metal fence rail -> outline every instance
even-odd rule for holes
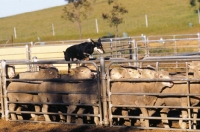
[[[170,35],[150,36],[146,36],[142,34],[141,36],[135,36],[115,38],[101,38],[102,43],[106,53],[102,55],[106,58],[110,57],[113,58],[125,58],[129,59],[138,60],[144,57],[161,56],[172,55],[170,56],[187,54],[200,51],[200,33],[195,34],[184,34]],[[87,38],[82,40],[72,40],[54,41],[38,42],[32,43],[34,42],[21,43],[5,44],[1,44],[2,46],[1,50],[0,59],[13,60],[13,56],[15,55],[15,59],[19,60],[23,60],[25,59],[31,61],[34,56],[37,56],[38,59],[46,59],[50,58],[59,59],[64,58],[63,52],[67,47],[84,42],[89,41]],[[100,59],[100,55],[95,52],[89,57]],[[17,53],[20,51],[25,51],[22,53]],[[25,57],[17,56],[20,54]],[[17,49],[21,47],[26,49]],[[95,38],[94,41],[98,41]]]
[[[152,37],[146,38],[146,36],[118,38],[109,38],[109,42],[107,39],[102,42],[107,53],[104,55],[95,54],[93,55],[96,59],[88,61],[82,61],[68,62],[63,60],[57,52],[62,52],[62,48],[70,45],[54,44],[50,43],[49,47],[54,47],[58,46],[57,51],[53,52],[54,51],[42,52],[48,45],[48,43],[31,45],[27,49],[22,46],[26,53],[30,53],[25,60],[16,61],[11,61],[10,59],[1,61],[1,95],[1,111],[2,117],[9,121],[14,121],[9,118],[11,113],[31,115],[32,114],[42,115],[46,114],[59,116],[61,113],[49,111],[45,112],[40,111],[36,113],[34,110],[26,109],[20,112],[18,111],[9,111],[9,104],[13,103],[24,105],[24,109],[28,105],[50,105],[53,110],[57,110],[59,106],[69,106],[73,105],[80,106],[86,106],[90,107],[95,106],[99,108],[99,110],[97,114],[89,112],[83,114],[77,113],[67,113],[67,110],[61,114],[64,116],[69,116],[69,115],[78,117],[93,118],[98,117],[101,125],[123,127],[124,124],[113,124],[123,119],[129,122],[129,127],[145,129],[161,129],[165,130],[165,128],[150,126],[146,127],[134,124],[133,121],[150,120],[162,120],[164,119],[177,121],[182,120],[186,121],[188,126],[187,131],[199,131],[199,128],[193,128],[193,124],[194,119],[192,116],[194,109],[200,109],[199,105],[192,106],[189,101],[195,96],[199,101],[200,93],[190,93],[190,87],[193,82],[200,83],[200,78],[190,78],[190,74],[188,70],[188,63],[194,61],[200,61],[199,56],[199,50],[200,40],[199,35],[190,35],[193,36],[187,39],[178,35],[171,39],[172,38],[163,39],[164,44]],[[48,102],[44,103],[40,102],[28,102],[18,101],[14,102],[8,100],[8,93],[19,93],[38,94],[38,91],[17,91],[13,90],[9,91],[7,89],[7,81],[18,82],[27,82],[29,83],[34,82],[41,83],[41,81],[59,81],[56,79],[10,79],[6,78],[6,65],[14,65],[21,70],[17,70],[18,73],[32,70],[38,64],[53,64],[57,67],[58,66],[59,71],[66,72],[68,63],[75,64],[73,65],[82,63],[86,64],[90,64],[94,66],[97,72],[97,79],[96,77],[98,92],[93,94],[98,94],[98,104],[94,104],[90,103],[86,104],[55,102],[54,103]],[[172,94],[160,93],[136,92],[135,93],[127,92],[112,92],[111,90],[113,82],[121,82],[119,83],[128,82],[132,83],[149,82],[162,82],[164,81],[171,81],[185,83],[188,87],[188,93],[170,93]],[[171,75],[177,73],[184,73],[185,78],[160,79],[110,79],[110,70],[114,67],[120,67],[121,65],[128,66],[132,66],[140,68],[146,67],[150,64],[156,71],[167,70]],[[139,105],[141,106],[123,104],[119,105],[112,104],[111,95],[140,96],[145,96],[164,97],[168,96],[173,97],[183,97],[187,98],[187,106],[167,106],[145,105]],[[184,109],[188,112],[188,117],[183,118],[175,116],[176,117],[169,117],[141,116],[138,113],[138,108],[144,108],[149,110],[154,109],[161,109],[174,108],[180,110]],[[91,93],[70,92],[48,91],[46,94],[53,92],[60,95],[71,94],[82,94],[86,95]],[[128,115],[118,114],[114,114],[111,109],[115,107],[126,111],[130,111]],[[60,81],[72,82],[83,81],[88,81],[90,80],[58,80]],[[192,46],[186,50],[187,53],[178,51],[184,51],[183,48],[186,48],[188,43]],[[54,56],[53,60],[48,60],[49,56],[45,56],[45,54],[49,55],[50,53]],[[25,119],[26,122],[46,122],[43,120],[35,121]],[[33,62],[32,59],[36,55],[40,61]],[[181,130],[180,127],[167,129],[170,130]],[[94,125],[94,122],[86,123],[86,125]],[[161,53],[155,53],[159,49]],[[54,121],[52,123],[58,123],[60,122]],[[69,122],[65,124],[75,124]],[[25,67],[20,69],[18,66]],[[198,117],[196,121],[200,120]],[[37,48],[42,50],[36,50]],[[168,51],[165,54],[164,51]],[[144,57],[144,59],[140,58]]]
[[[124,79],[116,80],[110,79],[109,70],[113,64],[114,65],[117,66],[129,63],[133,64],[136,63],[142,63],[144,67],[150,63],[155,63],[156,68],[158,70],[165,68],[158,66],[162,66],[162,63],[169,64],[175,62],[180,62],[185,63],[193,61],[200,61],[200,59],[184,59],[180,60],[175,59],[157,60],[142,60],[138,61],[130,60],[113,60],[108,62],[110,62],[106,67],[104,58],[103,57],[99,60],[100,64],[98,67],[94,62],[79,62],[82,63],[91,63],[95,65],[97,70],[100,66],[100,71],[97,75],[100,77],[98,82],[101,82],[101,86],[99,86],[99,93],[101,93],[99,100],[100,104],[72,104],[75,105],[86,106],[90,106],[94,105],[100,108],[99,115],[93,114],[71,114],[63,113],[64,116],[69,115],[97,117],[100,119],[101,125],[105,125],[116,126],[115,124],[112,124],[112,120],[116,118],[123,119],[123,118],[136,119],[143,119],[160,120],[164,118],[158,117],[143,117],[135,115],[126,115],[128,116],[120,115],[116,115],[112,114],[111,109],[113,107],[129,108],[129,107],[137,109],[142,107],[147,109],[158,108],[169,108],[184,109],[180,106],[146,106],[140,105],[142,106],[126,105],[127,104],[121,105],[112,105],[112,102],[106,99],[113,95],[132,95],[145,96],[143,95],[150,96],[157,96],[161,97],[168,96],[190,97],[195,96],[199,96],[200,94],[191,93],[185,93],[177,95],[178,94],[173,94],[151,93],[113,93],[109,90],[111,87],[111,82],[130,82],[132,81],[136,83],[138,82],[167,81],[176,81],[189,82],[194,81],[199,83],[200,79],[186,78],[165,80],[153,79]],[[17,93],[20,91],[7,91],[6,81],[18,81],[22,82],[27,81],[33,82],[34,81],[42,81],[41,79],[22,79],[24,80],[16,79],[6,79],[5,74],[6,70],[2,70],[3,86],[3,96],[4,102],[1,103],[2,109],[2,117],[8,120],[12,121],[9,117],[9,113],[18,113],[17,111],[8,111],[8,104],[12,103],[21,104],[45,104],[53,106],[60,105],[73,105],[69,103],[45,103],[37,102],[39,103],[31,102],[12,102],[7,100],[7,94],[12,92],[13,93]],[[7,64],[5,61],[2,61],[2,69],[4,69],[5,65],[33,65],[42,63],[55,64],[59,64],[63,63],[67,64],[72,62],[60,61],[55,61],[33,62],[26,62],[18,61],[13,62],[9,61]],[[59,113],[53,112],[37,112],[24,110],[19,113],[23,114],[37,114],[41,115],[45,114],[54,115],[59,115]],[[162,129],[160,128],[148,127],[144,127],[131,125],[133,127],[145,129]],[[196,109],[200,108],[197,106],[192,106],[189,105],[186,107],[183,108],[189,110]],[[74,94],[76,93],[70,92],[56,92],[53,94]],[[165,119],[172,120],[179,120],[179,117],[168,117]],[[193,119],[190,115],[189,117],[183,119],[189,121],[193,121]],[[35,94],[39,93],[36,91],[30,91],[27,93],[31,94],[31,93]],[[43,79],[43,81],[53,81],[52,79]],[[35,122],[45,122],[41,120],[42,121],[32,121]],[[24,90],[19,93],[26,93]],[[191,127],[186,130],[193,130]],[[29,120],[25,120],[23,121],[32,122]],[[166,70],[168,67],[166,64]],[[85,95],[90,93],[84,93]],[[200,120],[198,117],[197,120],[198,121]],[[179,130],[178,128],[173,130]],[[78,93],[77,94],[83,94],[83,93]],[[160,65],[156,65],[158,63]],[[76,63],[78,62],[73,62]],[[107,91],[106,89],[107,86]],[[59,122],[54,122],[57,123]],[[65,123],[68,124],[70,123]],[[174,129],[169,129],[172,130]]]
[[[7,81],[17,82],[28,83],[34,83],[34,82],[39,84],[43,81],[47,81],[62,82],[62,83],[66,82],[70,82],[70,83],[74,82],[76,83],[82,81],[90,81],[88,80],[72,80],[52,79],[10,79],[6,78],[5,73],[6,75],[6,65],[29,65],[44,64],[48,63],[49,64],[66,64],[71,62],[61,61],[48,61],[41,63],[43,62],[13,62],[9,61],[7,64],[6,61],[2,61],[2,66],[3,90],[3,94],[5,98],[1,98],[5,100],[4,101],[1,106],[3,107],[4,106],[5,107],[3,112],[2,113],[2,117],[9,121],[13,121],[11,120],[10,119],[9,114],[14,113],[18,114],[18,111],[9,111],[9,104],[13,103],[15,104],[19,104],[24,105],[22,104],[28,105],[32,104],[33,105],[37,104],[42,105],[46,104],[54,106],[55,105],[60,105],[67,106],[71,105],[82,106],[95,106],[99,108],[99,110],[98,115],[92,114],[71,114],[63,113],[63,115],[70,115],[85,116],[98,117],[100,122],[102,122],[102,114],[101,101],[100,99],[101,95],[101,91],[99,83],[99,71],[97,70],[97,93],[85,92],[86,93],[74,92],[54,92],[51,94],[58,94],[63,95],[67,94],[68,95],[75,94],[79,94],[87,96],[87,94],[93,94],[97,96],[98,98],[98,104],[79,104],[77,101],[77,104],[63,103],[50,103],[32,102],[22,102],[18,101],[14,102],[8,100],[8,98],[7,94],[10,93],[17,93],[21,94],[29,92],[27,93],[30,94],[38,94],[38,91],[28,91],[23,88],[25,90],[20,91],[10,90],[12,91],[7,90]],[[53,115],[51,114],[58,115],[59,115],[59,113],[53,112],[48,113],[40,112],[26,111],[22,111],[21,114],[25,113],[40,114],[48,114]],[[98,69],[98,67],[95,63],[91,62],[80,62],[82,63],[89,64],[93,64],[96,69]],[[50,94],[50,92],[42,92],[45,93]]]
[[[191,128],[191,121],[193,121],[194,120],[190,114],[192,109],[199,109],[200,107],[198,106],[190,106],[190,101],[191,97],[195,96],[196,97],[198,96],[199,98],[199,94],[189,93],[191,92],[185,93],[179,93],[177,96],[177,93],[172,94],[154,93],[143,93],[145,92],[139,93],[130,93],[125,92],[121,93],[111,92],[112,84],[114,82],[122,82],[120,83],[127,82],[131,82],[135,83],[140,82],[146,82],[165,81],[169,81],[169,80],[149,79],[111,79],[108,73],[107,80],[107,87],[108,95],[109,101],[108,99],[109,108],[108,108],[110,117],[109,115],[110,126],[116,126],[116,124],[112,124],[113,120],[118,119],[127,119],[127,118],[131,120],[132,119],[148,119],[155,120],[159,119],[162,120],[166,118],[156,117],[143,117],[135,115],[130,116],[128,115],[125,116],[121,115],[117,115],[112,113],[112,108],[115,107],[123,109],[128,108],[126,109],[133,108],[137,109],[140,108],[153,109],[166,108],[185,109],[187,109],[189,114],[190,115],[186,118],[183,119],[189,121],[189,130],[191,129],[195,131],[194,128]],[[166,97],[164,96],[171,97],[184,97],[188,98],[188,102],[186,103],[189,103],[186,107],[178,106],[160,106],[146,105],[148,106],[143,105],[139,106],[133,105],[125,105],[127,104],[119,105],[113,105],[112,103],[111,96],[113,95],[125,95],[130,96],[128,95],[139,96],[147,96]],[[154,64],[156,65],[154,66],[159,66],[154,69],[163,69],[163,67],[159,67],[163,61],[165,63],[167,62],[171,63],[176,62],[181,62],[187,64],[187,62],[190,62],[194,60],[190,59],[183,59],[181,60],[177,59],[171,60],[173,59],[168,59],[162,60],[161,58],[158,62],[158,60],[147,60],[146,63],[150,63],[148,62],[155,63],[159,63],[159,65]],[[172,79],[172,81],[178,81],[185,82],[185,84],[192,82],[194,82],[194,81],[199,83],[200,80],[196,78],[197,79],[192,78],[189,79],[187,75],[188,73],[187,69],[183,70],[187,73],[186,76],[186,78]],[[122,61],[113,61],[108,64],[107,74],[109,70],[111,66],[119,62],[122,66],[122,63],[126,63],[128,62],[124,60]],[[168,117],[165,119],[170,120],[180,120],[180,117]],[[161,129],[152,127],[146,128],[146,127],[143,129]],[[136,63],[145,63],[144,59],[140,61]],[[141,128],[141,126],[134,126],[134,128]],[[166,69],[168,69],[168,66],[165,66]],[[188,90],[190,87],[190,85],[188,85]],[[168,130],[174,130],[170,128],[171,129],[168,128]],[[133,62],[129,60],[130,64],[131,63]],[[137,89],[135,86],[133,89]],[[122,127],[125,124],[121,124]],[[172,67],[175,69],[176,69],[176,67]],[[124,87],[120,88],[123,89],[123,88]],[[197,120],[199,120],[198,117]],[[131,127],[133,125],[132,123]]]

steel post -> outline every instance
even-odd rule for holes
[[[33,71],[38,71],[37,66],[37,64],[33,64]],[[38,61],[36,56],[35,55],[32,59],[32,62],[37,62]]]
[[[0,90],[1,94],[1,113],[2,115],[1,116],[3,120],[5,117],[5,112],[4,109],[5,111],[4,106],[4,101],[3,96],[4,98],[3,93],[3,88],[2,83],[0,83],[1,91]],[[2,75],[1,73],[0,82],[2,82]]]
[[[31,60],[30,53],[30,46],[29,48],[28,44],[25,46],[26,50],[26,55],[27,61],[30,61]],[[27,70],[30,71],[31,69],[31,65],[29,63],[27,66]]]
[[[101,86],[102,91],[101,94],[102,92],[102,97],[103,111],[103,123],[106,127],[107,126],[109,125],[108,114],[107,100],[106,85],[106,78],[105,65],[105,61],[103,56],[101,56],[100,59],[100,70],[101,74],[100,72]]]
[[[3,102],[2,106],[2,110],[4,111],[4,114],[5,118],[8,122],[9,118],[8,104],[7,97],[6,82],[6,61],[4,60],[1,61],[2,73],[2,90],[3,96],[2,100],[3,98],[2,104]]]

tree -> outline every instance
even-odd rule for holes
[[[80,0],[64,0],[67,1],[69,3],[76,2]],[[93,0],[93,2],[96,2],[96,0]]]
[[[79,0],[64,0],[67,1],[69,3],[75,2]]]
[[[200,10],[200,0],[190,0],[190,4],[191,6],[196,8],[197,4],[196,6],[196,2],[198,2],[198,7],[197,11]]]
[[[112,5],[112,11],[111,9],[110,13],[102,13],[102,16],[105,21],[106,19],[109,24],[111,28],[113,25],[115,28],[115,37],[119,36],[118,35],[118,29],[119,23],[120,25],[123,21],[123,19],[122,15],[129,12],[128,11],[128,10],[123,7],[121,3],[119,3],[115,0],[108,0],[108,4],[111,5]]]
[[[82,37],[82,28],[81,24],[83,19],[87,18],[87,13],[90,9],[91,11],[91,3],[87,0],[65,0],[68,1],[70,3],[65,6],[63,10],[63,14],[62,18],[63,18],[72,22],[75,22],[77,25],[79,32],[79,36],[81,40]]]

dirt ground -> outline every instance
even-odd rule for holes
[[[0,132],[37,132],[169,132],[169,130],[139,130],[132,128],[125,127],[121,128],[117,127],[111,127],[93,126],[84,126],[78,125],[80,126],[62,124],[55,124],[37,123],[26,123],[14,122],[6,121],[2,119],[0,119]]]

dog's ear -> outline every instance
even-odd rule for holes
[[[102,43],[101,42],[101,39],[99,37],[98,42]]]
[[[95,42],[91,39],[92,44],[95,44]]]

